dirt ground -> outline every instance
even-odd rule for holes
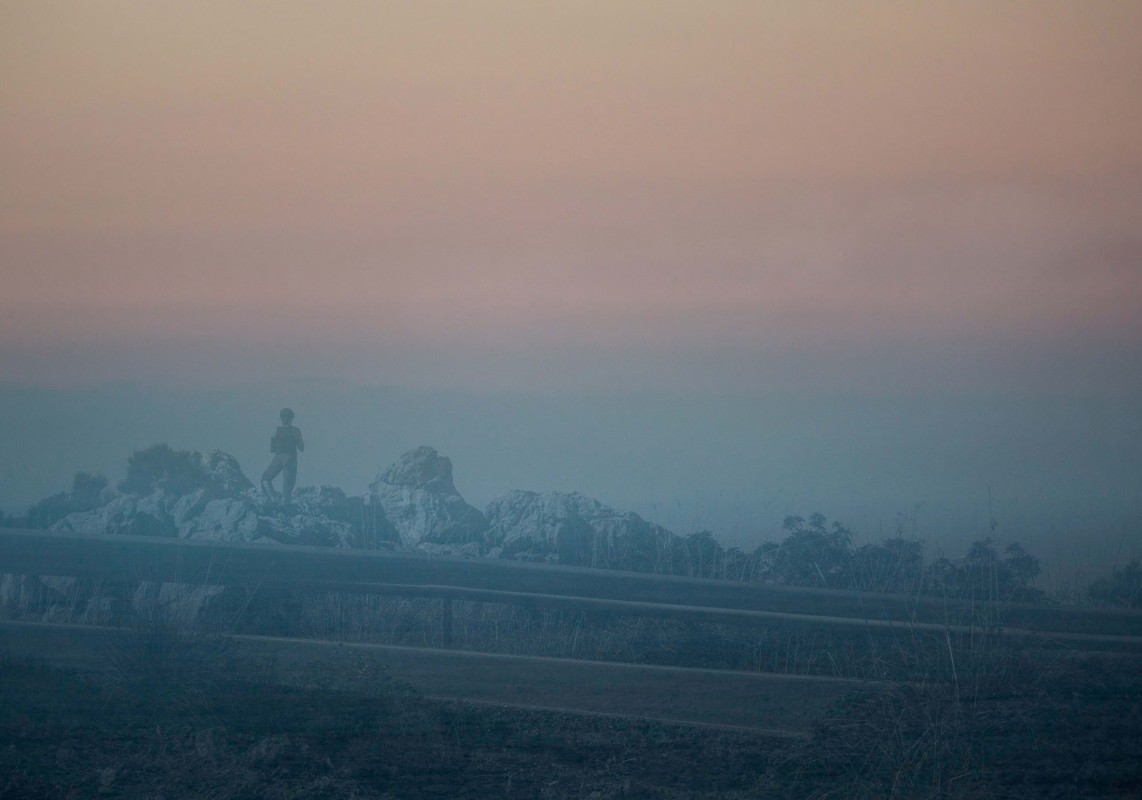
[[[750,796],[782,741],[735,732],[429,701],[395,690],[382,697],[365,698],[340,692],[251,684],[216,684],[206,693],[156,695],[34,665],[7,663],[0,668],[5,703],[0,708],[0,798],[144,798],[168,800],[179,798],[409,798],[738,798]]]
[[[228,675],[148,675],[126,681],[49,669],[29,662],[0,661],[0,800],[57,800],[61,798],[235,799],[352,798],[592,798],[730,799],[763,798],[1142,798],[1142,677],[1132,664],[1089,658],[1042,675],[1025,692],[987,691],[970,703],[942,683],[897,685],[834,708],[809,740],[785,740],[734,731],[461,704],[423,699],[380,674],[362,678],[375,689],[366,695],[312,680],[292,689],[267,682],[233,682]]]

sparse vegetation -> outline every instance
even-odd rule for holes
[[[149,600],[132,605],[123,625],[106,630],[102,656],[96,664],[104,682],[114,693],[146,703],[156,715],[173,714],[197,718],[208,712],[210,695],[231,679],[237,665],[231,641],[206,627],[208,621],[195,613],[193,605]]]
[[[852,532],[838,521],[829,526],[823,514],[813,513],[807,523],[801,516],[786,516],[782,528],[788,533],[781,543],[765,543],[758,548],[755,555],[759,562],[757,574],[761,580],[792,585],[830,587],[837,587],[850,583],[848,575],[852,567]]]
[[[31,665],[0,661],[0,675],[12,698],[0,711],[0,797],[115,796],[308,798],[569,797],[740,800],[747,798],[992,798],[1127,797],[1140,785],[1142,689],[1135,663],[1099,658],[1045,661],[994,636],[949,642],[943,651],[908,639],[897,641],[899,663],[911,662],[920,679],[892,679],[835,707],[807,742],[774,740],[761,735],[426,700],[409,693],[376,695],[340,678],[353,666],[313,670],[300,682],[281,687],[226,668],[225,652],[217,660],[207,640],[162,616],[141,621],[141,640],[126,642],[127,654],[116,662],[133,673],[119,678],[102,671],[92,679]],[[141,663],[157,653],[158,667]],[[363,683],[378,685],[371,673]]]
[[[70,797],[162,797],[168,800],[264,798],[271,800],[355,798],[359,800],[426,800],[433,798],[654,798],[677,800],[743,800],[752,795],[759,776],[783,742],[744,733],[536,711],[484,707],[405,696],[398,702],[313,685],[288,686],[232,681],[218,683],[202,697],[198,716],[156,715],[145,696],[128,694],[92,679],[31,664],[0,662],[0,681],[12,692],[12,701],[0,705],[0,798],[58,800]]]
[[[127,460],[127,476],[119,485],[120,491],[141,496],[160,488],[176,493],[186,493],[199,489],[209,488],[213,482],[192,451],[174,449],[163,443],[135,452]]]
[[[56,494],[39,501],[31,506],[24,517],[5,517],[0,513],[0,523],[7,527],[47,528],[72,513],[86,511],[96,508],[101,504],[109,482],[103,475],[95,475],[82,471],[74,474],[71,490]]]
[[[1040,571],[1039,561],[1028,553],[1017,543],[1011,543],[1005,549],[1005,555],[1001,557],[993,541],[989,538],[973,542],[966,557],[955,562],[942,557],[925,570],[925,591],[930,594],[987,601],[1008,601],[1031,602],[1046,600],[1045,594],[1031,584]]]
[[[811,632],[709,624],[695,624],[641,617],[551,609],[530,609],[501,604],[453,601],[452,620],[453,647],[475,651],[711,668],[838,675],[843,666],[850,666],[840,651],[831,658],[824,651],[825,637]],[[287,633],[299,636],[422,647],[441,647],[440,600],[329,593],[303,599],[296,625]],[[851,646],[836,648],[851,653]]]
[[[1040,562],[1017,543],[1008,543],[1002,555],[991,537],[975,541],[962,559],[940,558],[925,566],[922,541],[906,538],[901,531],[879,543],[854,547],[852,530],[837,521],[830,524],[823,514],[815,513],[806,518],[788,515],[783,522],[784,539],[763,543],[748,554],[737,548],[724,548],[707,530],[681,539],[674,550],[673,573],[682,575],[740,581],[914,595],[922,594],[980,601],[1009,601],[1040,602],[1048,597],[1033,584],[1040,572]],[[1123,587],[1130,584],[1124,572]]]
[[[17,674],[14,686],[54,678],[53,693],[74,703],[64,717],[78,727],[31,723],[26,709],[51,707],[44,694],[22,688],[16,711],[0,711],[0,737],[22,737],[16,749],[0,747],[8,796],[134,796],[142,786],[165,797],[297,797],[564,796],[692,798],[800,797],[915,798],[1121,796],[1138,782],[1142,748],[1137,662],[1092,656],[1064,661],[981,629],[913,630],[873,639],[866,632],[674,622],[600,612],[584,613],[453,600],[452,645],[487,651],[868,678],[882,687],[834,709],[806,744],[779,743],[764,737],[433,702],[395,693],[374,663],[310,670],[289,686],[275,686],[236,664],[227,643],[197,611],[201,604],[154,603],[156,596],[135,593],[135,603],[112,602],[127,630],[108,634],[106,657],[94,683],[53,673]],[[266,597],[279,614],[259,617],[256,601],[240,618],[252,631],[425,646],[442,645],[439,599],[404,599],[354,593]],[[883,586],[930,580],[915,547],[903,538],[855,550],[843,529],[817,516],[788,524],[794,546],[769,562],[798,575]],[[947,593],[969,594],[984,608],[1033,579],[1038,564],[1020,549],[999,550],[985,539],[959,562],[939,561]],[[87,618],[101,588],[78,581],[59,587],[74,622]],[[703,571],[723,558],[711,536],[690,537],[689,559]],[[227,627],[234,622],[233,607],[221,601],[213,610]],[[40,614],[48,599],[29,595]]]
[[[1142,562],[1134,558],[1126,567],[1113,570],[1111,576],[1096,581],[1089,589],[1089,597],[1097,603],[1130,608],[1142,608]]]
[[[864,591],[915,595],[920,593],[924,583],[924,573],[923,542],[898,535],[876,544],[866,544],[856,549],[852,557],[847,588]]]
[[[1025,798],[1134,797],[1142,781],[1142,709],[1136,659],[1090,655],[1049,660],[999,637],[982,635],[947,651],[915,649],[925,662],[913,681],[889,677],[878,691],[851,697],[819,724],[811,740],[792,748],[768,770],[761,796],[779,798],[853,798],[887,800],[910,798]]]

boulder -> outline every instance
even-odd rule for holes
[[[454,486],[451,461],[430,447],[422,446],[404,453],[398,461],[377,476],[370,486],[370,505],[382,513],[403,547],[440,551],[440,546],[466,551],[479,551],[483,547],[488,525],[483,514],[464,500]]]
[[[305,487],[294,492],[290,507],[266,507],[259,518],[256,541],[270,541],[278,543],[336,547],[364,547],[370,543],[366,540],[366,529],[371,522],[370,532],[386,539],[392,538],[392,533],[383,517],[379,520],[367,516],[363,497],[347,497],[343,491],[332,486],[317,487]]]
[[[242,497],[237,499],[204,499],[200,506],[195,506],[198,512],[185,518],[178,524],[178,537],[187,539],[235,542],[247,542],[257,540],[261,531],[261,522],[257,503],[253,497]]]
[[[666,529],[645,520],[635,513],[619,511],[581,493],[550,492],[546,493],[517,490],[493,500],[487,508],[489,555],[522,560],[540,560],[553,563],[654,572],[670,571],[672,547],[676,536]]]
[[[50,530],[123,535],[166,536],[171,537],[179,535],[179,530],[170,512],[183,498],[171,495],[160,489],[144,496],[128,495],[118,496],[103,506],[87,511],[72,513],[50,526]]]
[[[244,475],[236,458],[219,450],[214,450],[204,457],[198,459],[209,478],[214,492],[218,496],[235,498],[241,496],[254,487],[253,483]]]
[[[287,509],[267,504],[243,473],[236,458],[218,450],[205,455],[195,452],[180,453],[151,447],[149,466],[153,474],[161,474],[162,456],[172,462],[180,459],[194,471],[190,479],[180,472],[181,482],[164,479],[137,482],[150,488],[146,494],[121,493],[99,507],[87,511],[71,513],[50,527],[55,530],[110,534],[158,535],[189,539],[240,542],[268,541],[343,547],[361,546],[365,522],[377,537],[396,538],[385,517],[365,514],[363,498],[347,498],[343,491],[332,487],[304,488],[294,493],[294,501]],[[170,487],[179,483],[187,486],[180,491]]]
[[[675,535],[631,512],[620,511],[579,493],[514,491],[491,502],[485,514],[468,504],[454,486],[452,461],[432,448],[422,446],[406,452],[370,484],[368,497],[350,497],[334,486],[306,487],[296,490],[290,507],[267,503],[244,475],[236,459],[222,452],[171,454],[152,447],[147,465],[152,474],[162,474],[163,459],[180,459],[202,471],[181,483],[164,478],[137,483],[148,488],[146,494],[121,494],[91,511],[73,512],[54,524],[51,529],[110,534],[153,535],[226,542],[267,542],[335,547],[394,548],[444,555],[485,556],[642,571],[669,571]]]

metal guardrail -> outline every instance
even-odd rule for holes
[[[655,720],[672,723],[734,729],[781,737],[807,737],[815,723],[830,705],[846,696],[878,689],[876,682],[821,676],[803,676],[609,662],[239,634],[227,634],[228,653],[239,669],[245,668],[259,680],[303,686],[316,674],[356,684],[353,690],[367,692],[377,688],[360,679],[365,663],[379,666],[386,677],[408,685],[425,698],[569,713]],[[146,645],[146,632],[138,642],[130,630],[92,626],[0,621],[0,655],[21,657],[75,671],[108,670],[108,653]]]
[[[1002,603],[972,603],[968,601],[779,586],[492,560],[426,556],[421,554],[130,536],[92,535],[0,528],[0,573],[65,576],[105,580],[170,582],[232,586],[263,592],[332,592],[434,597],[444,599],[442,625],[446,647],[450,643],[452,599],[625,614],[665,619],[893,631],[967,632],[978,630],[979,611],[986,610],[987,631],[1081,649],[1142,651],[1142,613],[1129,610]]]
[[[267,606],[289,609],[300,596],[316,592],[390,595],[441,599],[441,650],[233,633],[225,634],[245,664],[272,681],[290,682],[318,670],[325,674],[354,669],[362,659],[380,666],[427,697],[462,702],[658,720],[671,723],[735,728],[768,735],[806,737],[827,707],[845,697],[877,689],[876,683],[854,679],[672,667],[451,650],[452,602],[470,601],[697,622],[836,630],[888,636],[982,632],[1032,638],[1036,644],[1090,650],[1142,651],[1142,613],[1109,609],[1053,608],[1012,604],[988,604],[984,628],[960,623],[978,618],[978,604],[934,599],[726,582],[659,575],[377,551],[0,529],[0,573],[67,576],[129,587],[143,581],[244,587]],[[124,630],[37,622],[0,622],[0,652],[69,668],[91,668]]]

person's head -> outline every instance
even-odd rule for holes
[[[283,408],[280,413],[280,417],[281,421],[284,425],[290,425],[294,417],[294,412],[289,408]]]

